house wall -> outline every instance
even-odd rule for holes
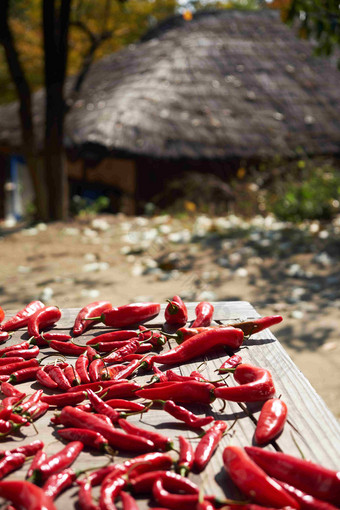
[[[68,161],[67,165],[69,180],[79,182],[80,187],[86,188],[86,184],[90,184],[95,185],[98,192],[109,196],[111,200],[118,202],[112,204],[114,210],[118,210],[127,214],[134,214],[136,205],[135,203],[136,183],[136,166],[134,160],[113,158],[105,158],[95,166],[91,165],[84,160]]]

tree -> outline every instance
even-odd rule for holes
[[[285,21],[291,24],[296,23],[299,25],[299,33],[301,37],[313,39],[316,43],[316,54],[329,56],[340,43],[340,13],[339,2],[335,0],[302,0],[296,0],[288,1],[280,0],[284,3],[280,7]],[[338,64],[340,68],[340,58]]]
[[[18,96],[24,155],[31,175],[35,193],[37,210],[37,218],[44,220],[65,220],[68,214],[68,201],[67,178],[63,145],[63,137],[64,121],[67,110],[64,89],[68,59],[70,51],[69,36],[70,25],[77,28],[90,40],[90,46],[85,53],[79,75],[72,93],[72,99],[79,91],[83,80],[90,66],[96,51],[115,31],[108,28],[112,6],[124,5],[127,0],[102,0],[94,4],[88,0],[33,0],[33,8],[40,7],[42,13],[44,80],[46,98],[45,105],[45,126],[42,170],[38,164],[38,153],[34,133],[31,90],[24,67],[21,62],[9,22],[11,5],[9,0],[0,0],[1,13],[0,20],[0,42],[3,46],[10,75],[15,85]],[[95,7],[94,19],[98,20],[98,3],[103,7],[103,17],[101,29],[96,32],[91,25],[92,18],[87,15]],[[26,16],[30,5],[23,0],[17,0],[13,5],[18,19]],[[175,6],[175,0],[163,0],[163,6]],[[148,0],[137,1],[141,4],[152,6]],[[86,13],[86,22],[79,17],[82,13]],[[162,5],[162,0],[156,0],[153,4]],[[169,14],[169,10],[164,9],[164,15]],[[92,23],[97,29],[99,23]]]

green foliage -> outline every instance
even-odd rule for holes
[[[88,199],[82,197],[78,195],[74,195],[71,200],[70,207],[70,212],[72,216],[80,216],[95,215],[108,209],[110,205],[110,201],[108,197],[104,196],[100,196],[95,200],[92,201]]]
[[[321,2],[318,0],[293,0],[288,9],[286,7],[286,21],[289,23],[299,23],[300,37],[311,39],[317,42],[316,54],[329,56],[340,43],[340,17],[339,2],[336,0],[324,0]]]
[[[297,222],[309,219],[329,220],[339,211],[340,193],[340,171],[327,164],[314,168],[312,163],[301,160],[296,164],[296,171],[286,181],[282,180],[276,187],[276,192],[267,191],[267,198],[266,203],[267,209],[271,210],[279,219],[287,221]]]

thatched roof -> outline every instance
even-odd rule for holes
[[[164,22],[137,44],[130,46],[95,63],[87,76],[80,96],[67,116],[65,145],[70,148],[79,148],[90,144],[120,155],[141,155],[159,158],[206,158],[211,159],[269,157],[276,155],[292,157],[301,149],[309,155],[340,153],[340,116],[339,71],[332,67],[327,59],[314,57],[311,43],[297,38],[292,30],[281,22],[276,12],[270,10],[254,11],[221,10],[197,13],[190,23],[178,15]],[[0,109],[0,145],[19,146],[20,138],[14,105],[9,105]],[[35,118],[40,136],[42,132],[43,92],[35,93]]]

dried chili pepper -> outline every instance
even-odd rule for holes
[[[287,492],[300,504],[300,510],[337,510],[338,507],[336,507],[329,503],[316,498],[284,482],[276,480],[283,488]]]
[[[232,371],[240,364],[242,363],[242,359],[240,355],[235,354],[226,360],[225,360],[218,370],[218,373],[222,374],[225,373]]]
[[[261,410],[255,432],[255,439],[257,444],[261,445],[266,444],[276,437],[283,429],[287,418],[287,412],[288,412],[286,404],[280,399],[270,399],[265,402]]]
[[[3,323],[1,327],[2,331],[13,331],[18,329],[27,325],[29,318],[33,315],[40,309],[45,308],[45,305],[40,301],[32,301],[23,309],[4,323]]]
[[[104,453],[107,452],[111,452],[108,442],[104,436],[96,431],[82,428],[65,428],[57,431],[58,435],[59,435],[64,439],[68,441],[82,441],[83,445],[91,448],[94,448]]]
[[[137,426],[131,423],[124,419],[120,418],[118,421],[119,426],[128,433],[139,436],[144,437],[150,440],[154,443],[156,449],[164,452],[173,449],[173,443],[172,439],[157,432],[148,430]]]
[[[29,337],[40,338],[40,331],[47,327],[51,326],[56,322],[60,320],[61,316],[61,311],[58,307],[54,306],[49,306],[40,309],[35,312],[34,315],[30,316],[27,325]]]
[[[107,310],[112,308],[112,304],[107,301],[98,301],[89,304],[84,307],[78,312],[73,328],[72,332],[73,336],[79,336],[89,329],[93,324],[97,322],[95,319],[94,321],[88,320],[92,317],[98,316],[98,314],[101,314]]]
[[[45,482],[42,488],[46,495],[53,500],[64,490],[72,485],[72,483],[77,479],[77,473],[73,470],[68,468],[61,471],[50,476]]]
[[[108,416],[112,423],[114,423],[118,421],[119,417],[119,413],[114,409],[103,401],[100,397],[91,390],[89,390],[91,389],[87,390],[87,395],[94,410],[101,414]]]
[[[73,387],[73,392],[56,395],[44,395],[41,399],[41,401],[47,403],[52,406],[62,407],[68,405],[76,405],[80,403],[86,399],[87,395],[85,391],[78,391],[74,391]]]
[[[203,471],[203,470],[209,461],[224,434],[227,429],[227,423],[220,420],[216,420],[212,426],[203,436],[200,440],[195,450],[194,457],[194,465],[195,469],[199,472]]]
[[[36,482],[41,482],[46,480],[50,476],[70,466],[76,459],[79,455],[83,448],[83,443],[79,441],[73,441],[69,443],[60,451],[47,459],[37,467],[34,470],[31,480],[33,480]]]
[[[340,472],[331,470],[306,460],[303,460],[287,454],[279,452],[272,452],[256,447],[244,447],[247,453],[253,461],[269,475],[289,484],[307,493],[316,498],[327,501],[335,505],[339,504],[340,498]]]
[[[152,489],[152,493],[155,500],[161,505],[167,508],[175,510],[186,510],[194,505],[196,506],[199,500],[199,494],[175,494],[168,492],[164,486],[167,481],[159,477],[154,483]]]
[[[181,326],[185,325],[188,319],[188,313],[187,308],[185,304],[179,296],[175,295],[171,300],[168,300],[168,304],[166,308],[164,313],[165,319],[168,324],[173,324]]]
[[[152,400],[171,400],[182,403],[190,403],[192,402],[204,404],[210,404],[215,399],[214,392],[215,388],[212,384],[197,382],[199,381],[178,382],[173,382],[163,386],[158,386],[163,383],[156,383],[152,388],[144,388],[135,392],[136,396]]]
[[[104,436],[112,447],[129,451],[150,451],[154,449],[154,443],[148,439],[130,434],[126,434],[121,431],[116,429],[100,420],[97,416],[69,406],[67,406],[62,409],[60,417],[65,425],[80,428],[86,428],[97,431]]]
[[[177,464],[177,469],[181,476],[185,476],[192,469],[194,461],[194,451],[192,445],[184,436],[180,435],[178,436],[179,444],[179,458]]]
[[[290,496],[280,485],[271,478],[260,468],[251,459],[243,449],[235,446],[229,446],[224,449],[223,456],[224,467],[234,483],[246,496],[258,503],[265,505],[279,507],[290,506],[299,510],[299,506],[295,499]]]
[[[216,398],[221,398],[227,400],[238,402],[253,402],[266,400],[273,397],[275,394],[275,388],[271,374],[268,370],[247,364],[239,364],[235,370],[234,375],[235,380],[241,385],[236,387],[220,386],[216,388],[214,393]]]
[[[77,359],[75,363],[75,369],[79,377],[82,384],[90,383],[91,381],[88,371],[89,361],[85,351],[77,358]]]
[[[29,380],[33,380],[35,379],[36,373],[40,368],[39,366],[33,366],[26,368],[16,371],[12,373],[8,380],[10,383],[15,382],[19,383],[20,382],[24,382]]]
[[[74,356],[78,356],[83,353],[86,352],[86,346],[83,347],[75,344],[71,342],[67,343],[62,342],[55,340],[53,340],[49,342],[49,347],[58,352],[62,354],[64,354]]]
[[[154,317],[158,315],[160,310],[160,305],[155,303],[135,303],[113,308],[104,312],[98,317],[96,317],[97,321],[101,321],[106,325],[115,328],[122,328],[138,324]]]
[[[89,375],[92,382],[99,381],[102,379],[101,374],[104,369],[105,371],[105,364],[103,360],[101,359],[96,359],[92,361],[91,362],[89,366]]]
[[[44,490],[27,481],[12,480],[0,481],[0,496],[11,501],[15,507],[21,510],[56,510],[56,509],[51,498],[45,494]]]
[[[211,325],[214,309],[214,308],[212,304],[208,302],[199,302],[195,309],[196,317],[196,319],[191,326],[192,328],[201,327],[207,327]]]
[[[130,486],[132,491],[136,494],[151,493],[154,482],[158,479],[166,480],[169,490],[176,490],[184,492],[188,494],[199,495],[199,487],[193,482],[187,478],[173,472],[164,470],[150,470],[136,476],[130,477]]]
[[[194,336],[175,348],[168,351],[166,353],[154,356],[154,362],[166,364],[173,364],[186,362],[207,352],[213,349],[213,348],[225,346],[236,350],[242,344],[244,335],[242,331],[235,328],[226,327],[224,328],[212,329]]]
[[[166,401],[161,401],[163,410],[167,412],[172,416],[182,421],[187,425],[194,428],[201,428],[213,422],[214,420],[213,416],[199,417],[187,409],[183,407],[176,404],[171,400]]]
[[[25,457],[29,457],[34,455],[44,447],[44,443],[40,440],[36,440],[26,445],[19,446],[13,449],[0,451],[0,457],[4,456],[9,454],[20,453],[25,455]]]
[[[71,386],[70,382],[69,382],[61,368],[57,366],[52,366],[50,370],[48,375],[55,381],[60,389],[64,390],[68,390]]]
[[[282,316],[277,315],[273,316],[263,317],[249,321],[244,321],[236,323],[230,325],[234,327],[242,330],[245,336],[249,336],[259,332],[274,325],[279,323],[283,320]]]

